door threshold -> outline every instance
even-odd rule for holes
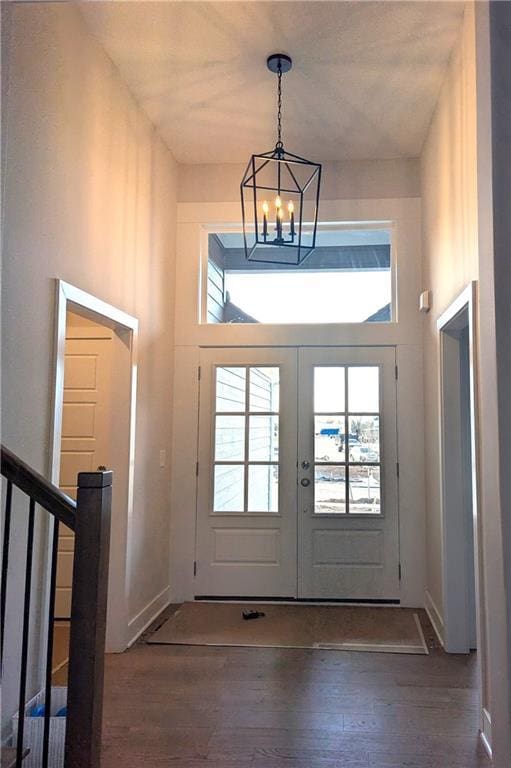
[[[348,598],[300,598],[273,596],[271,597],[253,596],[249,597],[237,596],[220,596],[198,595],[194,597],[194,601],[201,602],[220,602],[241,603],[254,602],[268,604],[285,604],[294,605],[305,604],[336,605],[345,604],[347,605],[400,607],[400,599],[370,599]]]

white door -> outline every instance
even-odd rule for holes
[[[201,353],[197,528],[195,595],[199,597],[282,597],[306,599],[399,600],[399,561],[395,362],[394,348],[310,348],[302,349],[208,349]]]
[[[73,338],[73,331],[69,330],[66,340],[65,353],[64,390],[61,447],[60,478],[59,484],[62,490],[70,496],[76,499],[76,483],[78,471],[95,471],[99,465],[109,466],[110,460],[110,431],[111,363],[112,331],[106,328],[99,330],[95,338]],[[55,615],[59,619],[70,617],[72,576],[74,545],[74,533],[62,524],[59,530],[58,556]],[[86,331],[80,329],[82,337]]]
[[[196,575],[195,596],[266,597],[294,597],[296,593],[297,570],[296,457],[297,433],[296,414],[297,392],[297,350],[238,349],[222,350],[202,350],[201,359]]]
[[[395,354],[393,348],[326,348],[299,350],[298,508],[299,512],[298,595],[302,598],[361,600],[394,600],[399,598],[399,561],[396,412]]]

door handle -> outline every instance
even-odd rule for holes
[[[310,479],[306,478],[302,478],[300,482],[303,487],[308,487],[310,484]]]
[[[301,465],[304,470],[308,470],[310,468],[310,464],[309,461],[305,460],[303,461],[302,461]]]

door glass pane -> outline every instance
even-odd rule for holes
[[[278,461],[278,438],[279,416],[249,416],[249,461]]]
[[[380,461],[379,422],[379,416],[349,416],[349,460],[352,462],[371,462],[376,463]]]
[[[380,467],[370,467],[350,466],[349,473],[349,510],[351,514],[380,514],[381,510],[380,495]]]
[[[379,366],[366,367],[358,366],[350,366],[348,372],[348,408],[349,412],[379,412]]]
[[[215,410],[218,412],[230,412],[234,411],[245,412],[246,394],[246,371],[245,367],[232,367],[230,368],[216,368],[216,406]]]
[[[344,461],[344,417],[315,416],[315,462],[335,462]]]
[[[274,465],[249,465],[248,478],[248,512],[278,512],[278,466]]]
[[[243,461],[245,450],[245,416],[228,416],[216,415],[215,442],[215,461]]]
[[[250,367],[250,388],[249,411],[254,412],[260,411],[277,413],[279,410],[279,390],[280,372],[278,367]]]
[[[214,512],[243,512],[244,506],[244,465],[216,465],[214,475]]]
[[[314,367],[314,411],[317,413],[340,413],[345,411],[345,378],[344,367]]]
[[[345,467],[316,466],[315,471],[315,514],[344,514],[346,511],[346,490]]]

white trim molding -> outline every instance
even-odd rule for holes
[[[471,466],[468,481],[470,488],[472,515],[469,528],[474,530],[474,547],[471,557],[475,565],[476,603],[480,602],[479,577],[481,566],[478,530],[479,513],[478,494],[479,485],[477,457],[478,453],[477,432],[478,415],[476,392],[476,341],[477,337],[475,311],[477,283],[473,281],[460,293],[437,320],[440,352],[439,367],[439,391],[440,439],[439,452],[441,463],[442,574],[443,594],[444,643],[447,652],[466,653],[470,651],[468,605],[465,596],[468,585],[466,536],[468,532],[464,503],[463,444],[470,453]],[[462,395],[460,391],[460,334],[465,328],[468,333],[468,386],[466,407],[470,414],[470,431],[465,440],[460,437],[463,429],[462,404]],[[477,636],[477,647],[481,647],[482,643],[479,630]]]
[[[491,716],[488,710],[483,706],[482,713],[482,725],[481,729],[480,734],[481,741],[491,761],[493,757],[491,743],[492,745],[491,728]]]
[[[442,615],[429,591],[426,588],[425,595],[425,610],[432,625],[436,635],[442,647],[444,647],[444,623]]]
[[[170,586],[168,585],[158,594],[140,611],[130,620],[128,626],[130,639],[128,640],[127,647],[131,647],[158,616],[171,603],[170,594]]]
[[[200,318],[205,313],[203,284],[207,269],[208,233],[235,231],[241,226],[239,203],[178,203],[176,281],[180,288],[176,296],[176,318],[175,339],[176,346],[220,347],[237,346],[334,346],[419,344],[422,333],[421,319],[416,307],[416,297],[420,289],[420,200],[416,198],[395,199],[321,200],[322,229],[331,226],[357,228],[369,225],[373,227],[385,226],[392,229],[392,254],[393,272],[392,297],[395,307],[394,321],[382,323],[331,323],[327,324],[201,323]]]
[[[474,547],[475,601],[476,638],[478,654],[478,686],[480,699],[481,737],[486,750],[491,756],[491,716],[487,708],[486,693],[488,686],[486,611],[483,563],[483,544],[481,506],[479,414],[478,348],[477,343],[479,330],[478,287],[477,281],[472,281],[456,298],[437,320],[437,328],[440,335],[440,348],[439,389],[441,422],[440,427],[441,444],[440,449],[442,472],[442,569],[444,609],[444,623],[443,634],[446,651],[459,651],[458,644],[460,624],[463,617],[460,613],[459,572],[463,567],[456,538],[459,533],[448,524],[447,511],[448,501],[444,479],[446,468],[443,440],[444,419],[446,405],[443,401],[443,384],[444,344],[450,335],[454,335],[463,327],[468,328],[469,347],[468,360],[470,386],[469,401],[471,427],[470,436],[473,529]]]
[[[193,598],[193,564],[195,557],[195,537],[189,523],[196,510],[196,482],[198,390],[197,372],[199,351],[206,348],[234,348],[393,346],[396,350],[399,373],[397,382],[398,412],[398,447],[400,460],[399,503],[400,514],[401,596],[403,606],[414,607],[423,604],[425,583],[424,443],[416,437],[423,429],[422,319],[417,308],[417,296],[421,288],[420,259],[421,237],[421,211],[419,198],[322,200],[322,227],[392,226],[393,256],[398,281],[393,286],[397,315],[392,323],[290,324],[207,324],[199,322],[204,296],[200,286],[204,276],[209,232],[237,230],[240,223],[239,203],[231,202],[178,203],[176,281],[180,288],[176,296],[175,361],[171,506],[171,585],[173,600],[179,601]]]
[[[130,522],[133,512],[134,467],[136,410],[138,337],[138,319],[86,292],[60,279],[56,279],[55,345],[53,389],[53,420],[50,441],[50,479],[55,485],[59,485],[63,405],[66,328],[67,311],[71,310],[110,328],[122,335],[129,346],[129,419],[126,455],[121,458],[126,471],[125,503],[123,513],[111,524],[115,527],[111,540],[117,547],[111,547],[110,558],[109,593],[107,624],[107,652],[122,652],[127,648],[129,635],[128,612],[128,593],[129,555],[131,548]]]

